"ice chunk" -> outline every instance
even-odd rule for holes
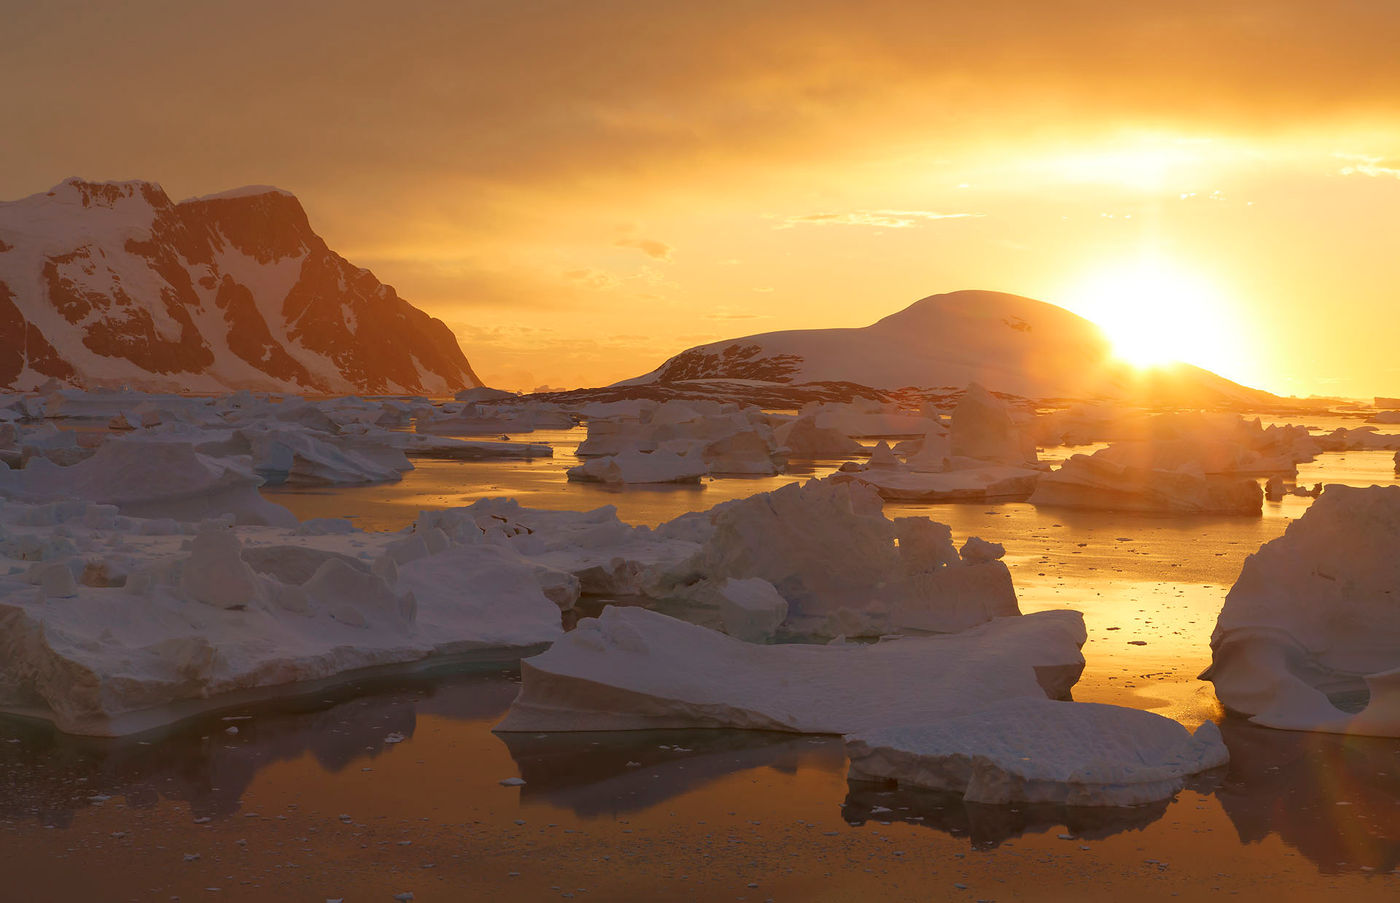
[[[724,581],[718,588],[721,621],[726,634],[748,641],[763,642],[771,639],[788,614],[788,603],[769,582],[760,578],[736,579],[731,578]]]
[[[647,452],[628,450],[614,455],[590,460],[567,470],[568,480],[614,484],[667,483],[698,483],[701,477],[708,473],[708,466],[702,458],[666,450]]]
[[[1111,447],[1090,455],[1074,455],[1057,470],[1041,477],[1029,501],[1037,506],[1095,508],[1115,510],[1188,514],[1260,514],[1263,504],[1263,493],[1256,480],[1242,477],[1209,475],[1196,468],[1169,470],[1141,467],[1115,460]]]
[[[815,479],[718,506],[706,516],[714,529],[703,535],[703,547],[685,564],[652,574],[653,593],[664,597],[676,591],[693,594],[705,582],[717,586],[729,578],[763,578],[789,602],[788,628],[800,634],[875,635],[902,628],[951,632],[1019,611],[1008,570],[1000,561],[959,559],[947,527],[922,519],[889,520],[882,516],[880,498],[866,486]],[[670,524],[658,532],[674,532]]]
[[[0,496],[30,502],[41,502],[59,499],[80,499],[117,506],[122,514],[140,517],[172,517],[182,520],[197,521],[228,512],[234,515],[238,523],[295,526],[296,520],[286,509],[263,499],[256,490],[263,480],[231,460],[213,458],[197,453],[191,443],[150,441],[143,438],[129,437],[106,442],[91,458],[64,468],[37,458],[21,471],[0,471]]]
[[[1229,754],[1214,723],[1206,722],[1193,734],[1174,721],[1146,711],[1109,705],[1056,701],[1026,696],[992,704],[984,709],[934,722],[883,727],[846,736],[851,780],[894,780],[902,787],[961,792],[966,801],[980,803],[1047,802],[1081,806],[1130,806],[1168,798],[1182,788],[1184,777],[1225,764]]]
[[[1015,466],[1036,462],[1037,458],[1033,440],[1014,421],[1007,406],[979,384],[971,383],[951,415],[949,439],[951,455]]]
[[[1266,544],[1248,558],[1226,598],[1211,639],[1212,663],[1202,677],[1212,681],[1223,705],[1259,724],[1279,728],[1400,737],[1400,578],[1400,486],[1357,488],[1331,485],[1281,537]],[[1343,700],[1368,700],[1362,709]]]
[[[1083,620],[1078,612],[1059,610],[996,620],[958,634],[900,639],[868,645],[758,645],[643,609],[608,606],[598,619],[586,619],[545,653],[522,662],[522,690],[497,731],[548,731],[723,727],[817,733],[846,733],[893,724],[930,722],[974,712],[1008,698],[1064,693],[1082,668]]]

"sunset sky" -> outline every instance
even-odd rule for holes
[[[453,328],[479,376],[506,389],[597,385],[640,374],[691,344],[775,329],[865,325],[929,294],[973,287],[1013,292],[1060,304],[1105,324],[1131,354],[1175,355],[1245,383],[1285,394],[1400,395],[1400,6],[1397,2],[1225,2],[737,3],[578,2],[78,3],[0,1],[0,199],[41,192],[66,177],[158,180],[175,199],[245,184],[273,184],[296,193],[329,245]]]

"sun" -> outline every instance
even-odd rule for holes
[[[1063,306],[1097,323],[1111,342],[1115,355],[1126,362],[1143,368],[1181,360],[1211,369],[1236,369],[1242,337],[1232,323],[1231,308],[1221,292],[1205,279],[1154,257],[1116,263],[1093,271],[1062,296]]]

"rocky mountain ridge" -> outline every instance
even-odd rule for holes
[[[51,378],[80,387],[125,386],[151,391],[221,392],[236,389],[316,393],[441,394],[480,384],[450,329],[398,296],[393,289],[331,250],[313,230],[297,197],[276,188],[255,186],[175,203],[152,181],[93,182],[72,178],[43,193],[0,205],[0,386],[27,390]]]

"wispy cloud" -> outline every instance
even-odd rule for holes
[[[658,260],[669,261],[672,255],[673,247],[659,240],[644,238],[624,238],[615,242],[616,247],[633,248],[638,249],[649,257]]]
[[[607,290],[615,288],[620,284],[620,280],[614,275],[604,270],[592,267],[588,267],[567,271],[563,273],[565,279],[588,288],[598,290]]]
[[[1389,158],[1377,155],[1351,154],[1338,153],[1333,156],[1349,162],[1340,171],[1342,175],[1360,174],[1372,177],[1387,177],[1400,178],[1400,158]]]
[[[981,213],[958,212],[950,213],[931,211],[878,209],[839,213],[831,212],[781,217],[775,217],[781,221],[776,228],[792,228],[799,225],[835,225],[868,226],[884,228],[912,228],[931,221],[950,219],[977,218],[987,216]]]

